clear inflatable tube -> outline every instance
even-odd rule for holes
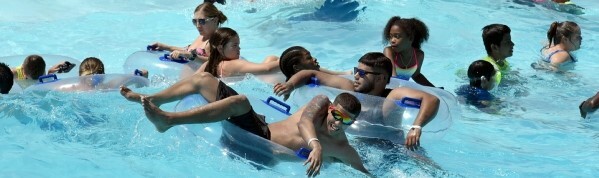
[[[386,139],[398,143],[403,143],[404,135],[407,133],[419,111],[419,107],[409,107],[402,105],[400,101],[387,100],[382,97],[375,96],[323,86],[311,84],[299,88],[294,91],[290,98],[293,103],[306,103],[310,101],[308,99],[320,94],[328,96],[329,98],[334,97],[340,93],[345,92],[351,93],[361,101],[362,107],[362,111],[357,120],[347,131],[347,133],[357,136]],[[439,108],[436,116],[427,125],[422,128],[422,139],[441,139],[452,124],[452,119],[456,119],[460,117],[460,110],[457,106],[457,101],[454,95],[441,89],[430,87],[426,87],[407,81],[393,78],[387,88],[407,87],[426,92],[439,98],[440,102]],[[383,119],[383,108],[387,104],[390,117],[397,116],[402,119]]]
[[[180,126],[179,135],[192,135],[200,137],[210,137],[208,138],[220,137],[219,141],[223,148],[222,149],[259,164],[267,166],[273,166],[283,160],[288,161],[302,161],[296,155],[294,151],[283,146],[246,131],[227,121],[223,121],[218,125],[212,124],[190,125],[186,125]],[[266,116],[266,122],[271,123],[283,120],[287,118],[290,107],[280,103],[276,104],[267,100],[262,100],[249,96],[247,96],[255,112]],[[179,112],[189,110],[196,107],[200,107],[208,103],[201,95],[197,94],[184,97],[175,107],[175,111]],[[288,111],[286,113],[280,110]],[[215,143],[215,140],[210,141]],[[219,132],[223,134],[218,135]]]
[[[77,68],[80,63],[80,61],[70,57],[59,55],[46,54],[42,54],[38,56],[41,56],[44,60],[46,66],[45,70],[46,72],[55,65],[67,61],[76,65],[72,70],[67,73],[56,73],[57,76],[61,78],[72,77],[78,76]],[[25,59],[28,55],[16,55],[10,56],[0,57],[0,62],[7,64],[11,68],[15,68],[22,65]],[[23,85],[29,86],[29,84],[25,84],[21,81],[15,80],[14,84],[9,93],[21,93],[23,90]]]
[[[60,79],[55,76],[50,75],[40,78],[40,82],[25,89],[25,91],[47,91],[51,90],[56,91],[80,91],[103,90],[118,90],[120,86],[125,86],[135,88],[145,87],[149,85],[149,81],[146,78],[130,74],[97,74],[88,76],[74,77]]]
[[[150,80],[154,83],[162,83],[171,84],[179,80],[181,76],[186,76],[192,74],[199,68],[201,64],[194,62],[181,62],[185,60],[174,60],[168,59],[168,52],[162,51],[153,51],[149,50],[147,51],[138,51],[128,56],[123,66],[125,73],[129,73],[138,69],[144,69],[148,71]]]

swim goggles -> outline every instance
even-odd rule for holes
[[[366,74],[380,75],[382,73],[374,72],[370,72],[360,69],[356,67],[354,67],[354,72],[353,72],[354,74],[358,73],[361,78],[364,78]]]
[[[336,109],[335,106],[331,106],[333,105],[329,106],[330,112],[333,117],[336,121],[340,121],[345,125],[350,125],[354,123],[356,121],[349,116]]]

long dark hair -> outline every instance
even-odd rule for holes
[[[208,62],[206,67],[204,71],[210,73],[214,76],[219,76],[217,71],[218,67],[218,66],[225,58],[218,50],[219,45],[224,51],[224,46],[232,39],[238,36],[237,32],[230,28],[225,27],[221,27],[216,30],[214,34],[210,37],[209,42],[210,40],[210,54],[208,58]]]

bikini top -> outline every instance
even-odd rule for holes
[[[548,54],[543,60],[546,62],[551,63],[551,57],[555,54],[559,52],[567,52],[570,57],[571,60],[569,61],[573,62],[577,62],[577,60],[571,55],[566,51],[564,50],[557,50],[555,51],[554,51]]]
[[[416,49],[414,47],[413,49],[413,58],[407,63],[409,64],[412,60],[416,60],[415,64],[409,67],[405,65],[403,67],[399,65],[400,63],[404,64],[401,56],[399,53],[395,53],[394,67],[395,67],[396,76],[393,77],[404,80],[409,80],[416,71],[417,70],[419,65],[416,53]]]

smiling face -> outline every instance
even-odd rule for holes
[[[224,48],[219,48],[219,52],[220,50],[224,57],[224,58],[229,59],[239,59],[240,57],[240,40],[238,36],[232,38],[222,47]]]
[[[338,105],[330,105],[326,121],[327,123],[327,129],[331,135],[342,133],[355,121],[357,116],[345,110],[341,105],[337,104]]]
[[[414,40],[410,37],[408,35],[399,25],[400,24],[395,24],[390,28],[389,35],[389,41],[392,48],[397,52],[409,49],[410,48],[413,41]]]
[[[200,34],[201,35],[206,36],[208,37],[214,33],[214,32],[218,27],[218,18],[216,17],[208,17],[204,14],[202,10],[201,10],[194,13],[194,16],[192,21],[194,26],[195,26]]]

